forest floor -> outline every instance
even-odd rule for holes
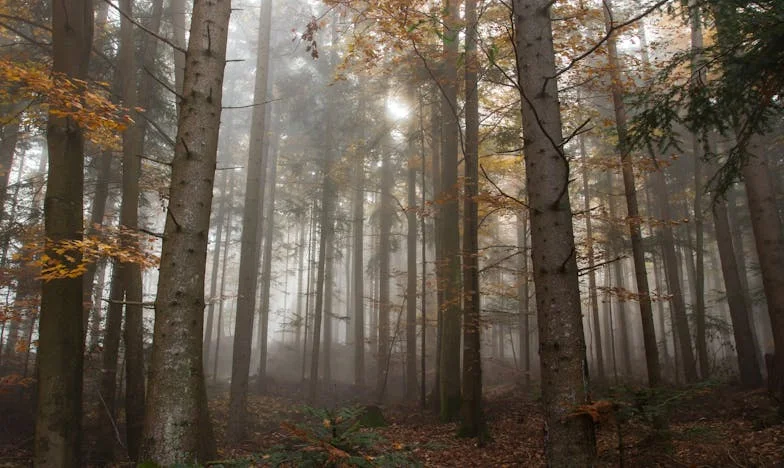
[[[750,391],[723,384],[704,384],[696,387],[667,389],[653,395],[643,389],[628,388],[608,390],[594,406],[584,409],[597,420],[597,441],[599,466],[732,467],[765,467],[784,466],[784,428],[765,390]],[[354,453],[367,461],[381,461],[386,453],[399,457],[390,466],[414,465],[467,467],[544,466],[544,430],[543,417],[537,398],[511,386],[488,389],[484,408],[488,427],[488,440],[480,445],[477,440],[457,437],[457,424],[440,422],[436,415],[417,406],[397,404],[381,408],[387,425],[373,429],[361,429],[360,434],[381,436],[369,447]],[[214,421],[220,459],[233,461],[238,466],[265,466],[283,446],[294,447],[306,455],[322,452],[337,459],[346,455],[318,433],[331,426],[328,417],[309,421],[302,397],[294,387],[277,386],[266,396],[251,395],[247,439],[241,442],[226,440],[228,398],[224,388],[213,388],[210,406]],[[32,447],[32,415],[30,387],[0,391],[0,467],[29,466]],[[334,388],[321,397],[334,409],[341,405],[349,407],[364,396]],[[665,437],[652,429],[651,419],[665,409],[670,423]]]
[[[766,390],[750,391],[723,384],[703,384],[695,387],[667,389],[652,395],[644,389],[630,387],[606,391],[607,400],[599,400],[593,407],[585,409],[597,420],[597,442],[599,466],[732,467],[767,467],[784,466],[784,427]],[[371,454],[395,451],[424,466],[483,467],[544,467],[544,430],[543,415],[537,399],[512,387],[498,387],[486,392],[485,412],[488,428],[488,440],[480,445],[477,440],[457,437],[457,423],[441,423],[436,415],[417,406],[392,405],[382,408],[388,425],[375,429],[384,440]],[[322,422],[306,423],[297,400],[279,396],[255,396],[249,399],[252,413],[249,439],[241,443],[231,443],[225,440],[225,425],[219,422],[216,427],[221,456],[225,459],[240,459],[255,456],[260,465],[279,446],[297,435],[305,450],[326,450],[317,438],[295,433],[283,421],[289,421],[306,430]],[[217,421],[227,421],[227,403],[224,398],[213,399],[213,415]],[[666,438],[652,427],[653,415],[666,413],[669,423]],[[622,445],[619,451],[619,434]]]

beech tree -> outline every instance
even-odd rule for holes
[[[82,401],[82,377],[84,340],[82,275],[46,281],[42,284],[37,375],[38,382],[34,466],[80,466]],[[83,234],[83,207],[84,129],[72,116],[62,114],[57,107],[51,107],[47,123],[47,141],[49,160],[49,171],[44,210],[45,234],[47,239],[46,252],[51,258],[63,257],[55,251],[59,241],[79,241]],[[77,79],[86,81],[93,33],[93,5],[91,0],[76,0],[68,2],[52,2],[52,34],[53,70],[56,82]],[[77,252],[73,262],[78,263],[81,257]]]

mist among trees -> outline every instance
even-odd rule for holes
[[[0,0],[0,466],[116,466],[771,466],[784,459],[784,269],[782,94],[784,90],[784,3],[774,0],[619,1],[469,0],[362,1],[344,0]]]

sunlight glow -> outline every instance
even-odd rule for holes
[[[393,97],[389,97],[386,102],[386,107],[387,115],[394,120],[401,120],[407,118],[410,112],[409,106],[404,102]]]

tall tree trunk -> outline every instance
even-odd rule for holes
[[[218,278],[220,275],[220,262],[223,239],[224,228],[228,207],[227,195],[229,188],[233,183],[233,171],[224,171],[222,175],[220,204],[218,208],[215,220],[216,239],[214,244],[210,274],[210,284],[207,315],[205,327],[204,350],[203,363],[205,367],[205,375],[208,374],[207,369],[209,369],[210,359],[210,351],[213,339],[213,333],[215,326],[215,305],[221,298],[216,299],[216,294],[218,294]]]
[[[12,108],[8,114],[16,116],[9,121],[0,126],[0,219],[5,218],[5,207],[6,195],[10,175],[14,161],[14,156],[18,140],[21,123],[20,109]],[[5,111],[9,109],[2,109]]]
[[[610,235],[609,249],[618,257],[612,263],[610,272],[614,282],[609,282],[611,286],[621,291],[625,290],[626,280],[623,274],[621,255],[623,252],[621,234],[615,224],[619,218],[617,204],[613,194],[615,186],[614,181],[615,177],[611,172],[606,173],[607,183],[610,193],[608,202],[610,219],[613,224],[609,227]],[[625,297],[621,295],[616,295],[617,304],[616,311],[617,320],[615,324],[617,332],[620,349],[622,371],[627,377],[631,376],[632,370],[631,359],[632,353],[629,340],[628,319],[628,308]]]
[[[221,344],[221,340],[224,334],[223,316],[226,288],[226,276],[228,261],[229,248],[231,244],[231,233],[233,211],[230,207],[227,211],[225,230],[226,232],[226,239],[223,246],[223,261],[221,267],[221,272],[218,313],[217,321],[214,360],[212,371],[212,380],[214,384],[217,380]],[[234,180],[234,173],[232,172],[230,179],[228,196],[226,196],[226,204],[230,206],[234,198],[234,191],[235,187]]]
[[[434,211],[433,218],[434,229],[435,271],[437,308],[436,315],[436,344],[434,381],[431,393],[431,407],[435,410],[440,412],[441,358],[443,323],[443,310],[445,306],[444,293],[444,269],[445,259],[443,253],[442,237],[443,223],[441,219],[441,212],[439,208]],[[441,180],[441,155],[443,144],[443,128],[441,116],[441,99],[435,99],[431,107],[430,121],[432,132],[431,142],[432,160],[432,168],[431,173],[433,189],[433,200],[440,200],[442,195]],[[440,88],[434,85],[434,94],[440,95]]]
[[[465,165],[463,223],[463,292],[464,304],[463,311],[463,359],[461,423],[459,432],[466,436],[480,436],[483,429],[482,400],[481,338],[480,293],[478,259],[478,199],[479,129],[479,104],[478,85],[479,61],[477,53],[477,0],[466,0],[465,6],[466,32],[466,56],[465,79],[466,84],[464,161]],[[504,336],[501,329],[501,351],[503,351]]]
[[[353,251],[352,255],[353,285],[354,339],[354,385],[361,387],[365,385],[365,331],[364,282],[364,205],[365,197],[364,186],[365,182],[364,171],[364,154],[361,149],[357,154],[357,160],[354,165],[353,184],[352,219],[353,239],[352,243]]]
[[[458,416],[461,402],[460,362],[461,334],[461,278],[459,228],[458,181],[457,175],[458,159],[459,120],[457,103],[458,87],[457,65],[458,57],[460,0],[445,0],[445,19],[444,44],[445,54],[443,84],[441,88],[443,92],[441,108],[443,138],[440,189],[439,199],[443,201],[440,210],[440,220],[442,224],[437,241],[441,244],[442,264],[441,262],[443,284],[438,287],[443,288],[442,323],[440,354],[440,415],[443,420],[451,420]]]
[[[388,150],[384,150],[382,157],[379,215],[379,233],[377,250],[378,262],[378,326],[377,359],[378,363],[377,370],[376,393],[379,402],[383,401],[387,377],[389,371],[390,341],[390,312],[391,308],[390,285],[391,280],[390,273],[390,248],[392,223],[395,216],[392,194],[394,179],[391,156]]]
[[[34,443],[34,466],[80,466],[83,351],[84,347],[82,275],[73,278],[54,279],[43,283],[40,312],[37,383],[37,404]],[[74,119],[59,114],[53,107],[48,115],[47,136],[49,167],[44,212],[46,244],[45,253],[53,259],[60,259],[66,264],[71,263],[55,251],[60,241],[81,241],[83,234],[83,187],[84,141],[83,130]],[[52,38],[53,72],[57,74],[54,79],[86,79],[93,32],[93,6],[91,0],[72,0],[71,2],[52,2]],[[67,252],[78,264],[82,255],[78,252]]]
[[[416,348],[417,344],[416,337],[417,277],[417,239],[416,174],[413,133],[409,134],[409,149],[410,153],[407,171],[407,208],[406,212],[407,224],[407,246],[406,253],[407,257],[406,320],[406,387],[405,393],[408,400],[415,401],[418,389],[417,380]],[[414,127],[412,124],[409,130],[414,131]],[[413,99],[413,92],[409,97]]]
[[[334,241],[327,245],[325,272],[324,301],[323,324],[324,333],[323,340],[323,349],[322,353],[323,357],[322,363],[323,373],[323,379],[326,384],[330,383],[332,379],[331,369],[333,332],[332,311],[334,291],[334,259],[335,243]]]
[[[696,300],[694,306],[696,333],[695,338],[700,374],[703,379],[709,378],[710,374],[708,352],[706,340],[706,322],[704,275],[704,234],[702,206],[702,195],[704,189],[702,179],[702,166],[704,136],[693,133],[691,143],[694,162],[694,183],[695,187],[694,198],[695,252],[695,281],[694,285]],[[703,69],[703,52],[702,22],[700,10],[695,0],[691,0],[689,5],[690,15],[692,63],[691,69],[693,74],[697,74],[700,78],[697,82],[704,83],[706,78]]]
[[[233,348],[229,411],[228,432],[232,439],[240,439],[246,434],[247,399],[254,315],[255,314],[260,250],[260,213],[263,206],[266,162],[267,105],[264,104],[267,95],[269,72],[269,58],[272,0],[264,0],[259,23],[257,61],[254,94],[254,101],[258,104],[253,108],[244,205],[239,272],[237,307]]]
[[[596,283],[593,230],[588,176],[587,155],[585,147],[585,139],[584,135],[580,135],[579,140],[580,150],[583,167],[582,175],[584,202],[584,208],[586,220],[586,234],[588,250],[588,273],[589,279],[588,290],[591,306],[594,329],[594,343],[595,357],[597,369],[597,380],[603,382],[605,378],[604,363],[602,345],[602,337],[599,316],[598,295]]]
[[[265,229],[261,287],[261,307],[260,312],[259,335],[260,358],[258,372],[258,389],[261,393],[266,391],[267,373],[268,337],[270,306],[270,293],[272,270],[272,241],[274,236],[275,222],[275,207],[277,174],[278,140],[276,137],[269,151],[266,185],[268,189],[267,200]]]
[[[784,227],[779,216],[776,203],[777,195],[774,189],[768,160],[761,155],[762,148],[753,144],[756,136],[752,136],[752,145],[748,148],[750,156],[742,171],[748,200],[748,204],[768,310],[775,349],[774,359],[776,376],[767,375],[770,382],[778,382],[778,388],[772,388],[779,400],[779,412],[784,414],[784,355],[784,273],[782,269],[784,265]]]
[[[319,223],[321,230],[319,238],[318,255],[316,270],[316,287],[312,346],[310,374],[308,389],[308,398],[312,403],[316,399],[319,387],[318,382],[321,334],[324,305],[327,246],[334,241],[334,208],[337,189],[330,173],[331,167],[331,154],[328,154],[323,170],[322,194],[322,203]]]
[[[604,5],[604,16],[608,35],[608,55],[611,77],[611,87],[618,139],[618,150],[620,154],[627,209],[627,222],[631,239],[638,298],[642,325],[649,386],[655,387],[661,383],[661,374],[652,313],[652,309],[641,229],[632,158],[627,138],[627,120],[622,87],[620,64],[618,59],[616,38],[612,31],[613,25],[611,5],[609,0]]]
[[[596,455],[594,427],[590,417],[572,415],[573,408],[588,403],[588,381],[585,367],[586,355],[572,221],[572,213],[568,192],[569,173],[568,160],[564,153],[561,120],[556,79],[551,78],[556,74],[550,13],[551,2],[543,0],[515,0],[513,17],[515,22],[518,80],[521,97],[522,119],[525,147],[526,182],[532,235],[532,255],[537,304],[543,404],[546,428],[545,455],[550,466],[593,465]]]
[[[214,442],[206,402],[206,392],[202,362],[202,346],[204,311],[204,282],[207,246],[222,101],[222,89],[231,1],[194,0],[184,79],[182,110],[179,120],[163,243],[155,308],[155,327],[141,459],[164,465],[193,463],[207,460],[214,455]]]
[[[313,281],[314,261],[313,259],[315,255],[314,240],[316,229],[316,220],[315,218],[316,206],[315,202],[311,208],[310,220],[308,236],[308,259],[307,261],[308,269],[305,293],[304,334],[302,355],[301,376],[301,381],[305,383],[308,342],[310,326],[311,294],[311,289]]]
[[[528,241],[528,220],[524,211],[518,211],[516,216],[517,222],[517,240],[520,251],[520,255],[518,275],[518,287],[517,291],[518,299],[520,358],[522,365],[523,376],[523,381],[525,388],[529,388],[531,377],[530,334],[529,289],[529,264]]]
[[[753,333],[749,319],[749,311],[746,306],[743,296],[743,290],[734,253],[734,249],[727,214],[726,201],[720,199],[715,201],[712,209],[717,241],[725,287],[731,317],[740,374],[741,383],[750,387],[759,387],[762,382],[759,363],[754,348]]]
[[[421,171],[420,175],[421,195],[421,299],[421,320],[420,363],[420,394],[421,406],[423,410],[427,408],[426,354],[427,336],[427,265],[427,235],[426,214],[425,210],[427,197],[426,183],[426,163],[424,113],[424,101],[421,89],[418,94],[419,100],[419,121],[421,156]]]
[[[136,278],[135,272],[140,270],[133,268],[132,264],[115,261],[113,270],[109,310],[107,315],[100,394],[105,402],[101,411],[103,432],[100,445],[103,455],[112,459],[117,443],[114,431],[116,412],[117,359],[122,329],[122,317],[128,288]],[[138,156],[142,148],[137,136],[140,129],[132,125],[123,133],[122,152],[122,198],[120,212],[120,228],[127,231],[121,233],[121,243],[126,248],[133,246],[131,230],[136,229],[138,222],[138,203],[139,195],[138,180],[140,169],[140,160]],[[132,110],[137,104],[135,74],[135,47],[133,25],[130,20],[133,16],[133,0],[122,0],[119,5],[121,11],[119,61],[115,76],[115,80],[124,106]],[[135,301],[139,303],[132,311],[141,313],[141,295],[137,298],[128,298],[126,302]],[[134,419],[133,429],[139,429],[138,425],[144,422]],[[134,442],[135,455],[138,455],[138,437]],[[140,292],[141,285],[133,290]],[[133,413],[143,419],[143,414]],[[125,309],[132,313],[129,305]]]

